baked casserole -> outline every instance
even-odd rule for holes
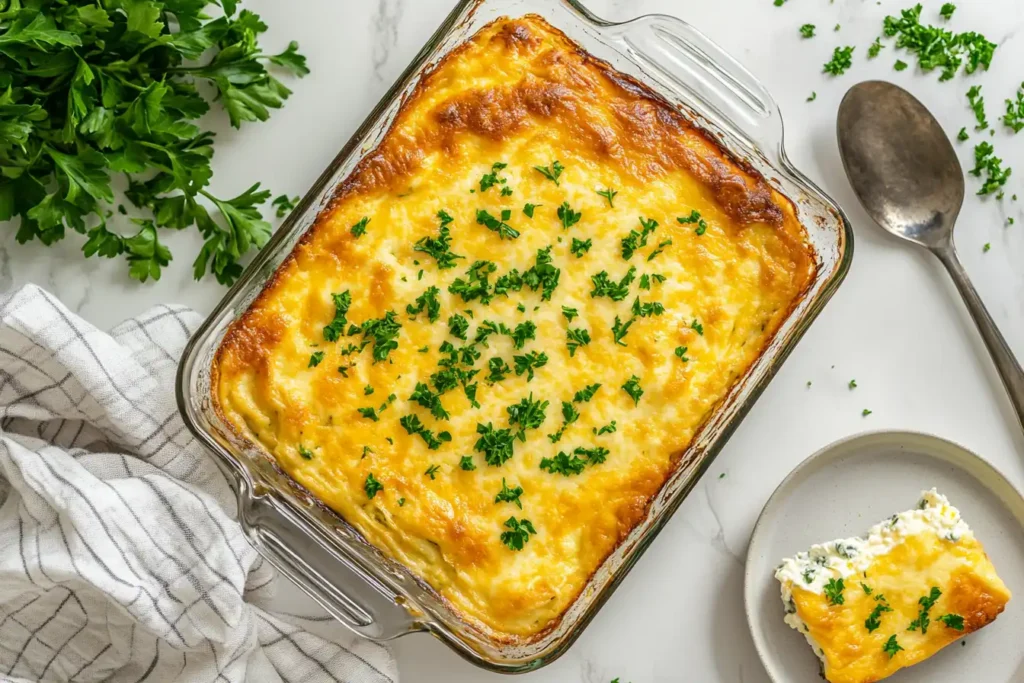
[[[894,515],[871,528],[865,537],[842,539],[819,545],[785,560],[775,573],[780,582],[787,623],[804,635],[821,661],[824,678],[831,683],[874,683],[936,654],[940,649],[993,622],[1012,596],[980,544],[956,508],[934,489],[922,493],[916,508]]]
[[[814,278],[816,266],[791,202],[646,88],[589,54],[537,16],[493,21],[437,64],[403,105],[386,137],[357,167],[250,308],[229,330],[214,360],[212,393],[216,409],[238,436],[270,454],[285,473],[358,530],[366,540],[428,584],[470,623],[493,638],[516,643],[535,639],[554,626],[604,560],[634,528],[703,423],[761,353]]]

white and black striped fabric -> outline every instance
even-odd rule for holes
[[[235,502],[226,480],[199,443],[193,439],[178,415],[173,390],[177,358],[200,317],[184,308],[163,305],[104,334],[78,318],[42,289],[30,285],[0,299],[0,681],[213,682],[217,681],[386,683],[398,681],[392,653],[380,645],[348,637],[331,618],[312,620],[271,613],[260,607],[268,598],[273,571],[252,548],[233,519]]]

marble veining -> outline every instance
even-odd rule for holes
[[[939,84],[937,74],[892,71],[897,54],[890,41],[877,59],[866,60],[866,49],[880,32],[883,17],[915,2],[844,0],[776,6],[769,0],[702,3],[673,0],[582,0],[597,15],[619,22],[647,12],[677,15],[696,26],[744,62],[775,96],[786,120],[786,148],[793,163],[845,208],[855,229],[856,255],[849,277],[696,488],[572,649],[556,663],[518,680],[533,683],[653,683],[767,683],[747,630],[742,598],[744,558],[749,535],[761,507],[784,476],[809,454],[831,441],[868,429],[899,428],[931,432],[962,443],[989,459],[1024,489],[1024,442],[976,332],[944,273],[925,255],[892,240],[871,225],[845,180],[834,138],[836,108],[847,88],[862,80],[882,77],[907,87],[928,105],[952,134],[974,122],[964,94],[971,85],[982,84],[993,123],[1022,80],[1024,5],[1014,0],[960,1],[952,28],[979,31],[1000,43],[991,71]],[[229,196],[260,180],[276,193],[306,190],[453,6],[454,0],[245,0],[271,27],[265,38],[268,50],[298,39],[313,71],[309,78],[287,83],[296,94],[269,122],[232,131],[218,114],[208,117],[218,136],[213,192]],[[16,224],[0,225],[0,289],[5,291],[30,281],[46,287],[91,322],[105,328],[160,302],[179,302],[208,313],[226,290],[212,281],[193,282],[190,265],[202,241],[194,231],[164,232],[175,258],[159,282],[141,285],[128,279],[124,261],[81,258],[82,237],[73,233],[53,247],[15,243]],[[982,200],[970,195],[978,184],[968,177],[968,195],[956,234],[956,243],[979,290],[1016,353],[1024,354],[1024,202]],[[476,683],[508,680],[473,668],[428,635],[414,635],[395,643],[405,683]],[[1007,190],[1024,198],[1024,133],[1014,136],[999,124],[990,140],[1008,165],[1018,167]],[[856,45],[853,69],[837,79],[823,75],[820,68],[838,45]],[[283,582],[280,600],[286,611],[317,608]],[[972,133],[972,141],[956,144],[964,168],[973,168],[973,145],[983,138]],[[818,37],[801,40],[797,27],[806,22],[818,25]],[[937,24],[938,0],[925,1],[925,15]]]

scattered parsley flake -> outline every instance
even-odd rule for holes
[[[561,164],[557,159],[549,166],[537,166],[533,167],[537,172],[541,173],[544,177],[553,182],[558,186],[559,184],[559,178],[565,168]]]
[[[862,412],[862,416],[865,417],[870,415],[873,411],[869,409],[863,409]]]
[[[449,269],[456,267],[456,261],[465,257],[454,253],[450,250],[451,242],[450,231],[447,226],[453,219],[443,210],[437,213],[442,222],[437,238],[426,236],[417,241],[414,246],[414,251],[425,253],[434,258],[439,269]]]
[[[824,587],[824,594],[830,604],[835,605],[842,605],[845,601],[843,594],[845,587],[843,578],[838,579],[832,578]]]
[[[897,642],[895,634],[890,636],[890,637],[883,646],[883,651],[889,655],[891,660],[899,651],[905,650]]]
[[[878,602],[869,616],[864,623],[865,627],[870,633],[880,628],[881,614],[894,611],[886,602]]]
[[[904,71],[908,68],[908,64],[902,60],[897,60],[894,64],[894,70],[898,72]]]
[[[815,90],[814,92],[812,92],[810,96],[807,97],[806,101],[808,102],[812,102],[816,100],[817,98],[817,94]]]
[[[983,130],[988,129],[989,125],[985,111],[985,103],[984,98],[981,94],[982,86],[976,85],[970,88],[967,94],[970,107],[974,113],[977,123],[975,130]]]
[[[811,38],[815,36],[816,25],[808,23],[801,26],[799,30],[802,37],[807,38]]]
[[[525,492],[520,485],[513,488],[508,487],[504,476],[502,479],[502,488],[495,497],[494,502],[496,504],[504,502],[514,503],[521,511],[523,508],[520,496]]]
[[[529,203],[525,203],[522,211],[527,217],[532,219],[534,217],[535,209],[542,205],[538,205]]]
[[[615,344],[621,346],[628,346],[623,340],[626,336],[630,328],[636,319],[631,317],[627,322],[623,323],[617,315],[612,328],[613,334],[613,339]]]
[[[432,481],[436,479],[436,474],[440,469],[439,465],[434,464],[429,466],[427,470],[424,473],[424,475],[429,477]]]
[[[627,393],[634,402],[635,407],[644,393],[644,391],[640,385],[640,378],[634,374],[627,382],[623,384],[621,388]]]
[[[929,614],[931,609],[942,593],[939,588],[933,586],[928,595],[921,597],[918,602],[921,607],[918,617],[911,623],[907,630],[912,631],[920,630],[923,636],[925,635],[930,624],[930,618]]]
[[[888,37],[896,37],[896,47],[906,49],[917,56],[918,64],[923,71],[930,71],[937,68],[941,69],[940,81],[950,80],[963,65],[965,74],[972,74],[980,67],[988,70],[997,46],[976,32],[955,33],[940,27],[923,25],[920,21],[922,5],[918,4],[911,8],[902,10],[900,16],[887,16],[884,21],[884,34]],[[897,61],[897,70],[904,70],[907,64]]]
[[[368,498],[373,499],[378,493],[384,489],[384,486],[376,479],[372,473],[369,473],[364,484],[364,489]]]
[[[599,436],[606,434],[615,433],[617,430],[617,423],[614,419],[610,423],[599,428],[594,428],[594,433]]]
[[[852,66],[852,55],[855,49],[852,45],[845,47],[836,47],[831,60],[824,65],[823,72],[836,76],[844,74],[846,70]]]
[[[704,336],[704,329],[703,324],[699,323],[697,319],[694,319],[691,324],[690,328],[696,331],[700,336]]]
[[[546,353],[533,351],[527,354],[513,357],[515,369],[515,373],[518,377],[523,374],[527,374],[527,382],[531,381],[534,377],[534,370],[542,367],[547,364],[548,358]]]
[[[481,225],[494,232],[498,233],[500,239],[517,239],[521,234],[506,222],[511,218],[511,209],[502,209],[500,213],[500,219],[493,216],[487,211],[483,209],[477,209],[476,222]]]
[[[686,355],[688,351],[688,347],[678,346],[674,351],[675,356],[679,358],[684,362],[689,362],[689,359]]]
[[[573,237],[570,250],[572,254],[578,258],[582,258],[584,254],[588,253],[592,245],[592,239],[581,240]]]
[[[311,354],[308,364],[307,368],[313,368],[318,366],[322,361],[324,357],[325,353],[324,351],[318,351]]]
[[[568,229],[580,221],[582,214],[573,210],[567,201],[564,201],[557,209],[556,213],[564,229]]]
[[[530,535],[534,535],[537,533],[531,522],[527,519],[516,520],[516,517],[510,517],[503,525],[510,530],[501,533],[500,540],[510,549],[516,551],[521,551],[529,540]]]
[[[964,618],[960,615],[950,613],[941,616],[937,619],[949,628],[959,631],[964,631]]]
[[[472,456],[466,455],[468,456],[462,456],[459,463],[460,468],[464,471],[472,471],[477,469],[473,461]]]
[[[947,2],[943,4],[939,12],[942,17],[947,20],[951,19],[956,9],[955,5]]]
[[[597,194],[603,197],[608,201],[610,208],[614,208],[613,199],[618,193],[615,189],[608,188],[604,190],[598,190]]]
[[[605,296],[615,301],[621,301],[629,295],[629,286],[635,278],[636,268],[631,266],[623,278],[617,282],[610,280],[606,271],[602,271],[595,275],[591,276],[593,288],[590,294],[592,298]]]
[[[483,175],[479,182],[479,189],[482,194],[492,187],[499,184],[504,184],[507,180],[498,176],[498,172],[506,168],[508,164],[500,162],[495,162],[491,168],[491,172]]]
[[[312,460],[314,456],[313,452],[300,444],[298,448],[299,455],[306,460]]]
[[[335,308],[334,318],[328,325],[323,328],[323,335],[326,341],[334,342],[338,340],[344,332],[347,322],[347,314],[351,304],[351,295],[349,289],[342,293],[335,293],[331,295]]]
[[[966,127],[962,127],[957,135],[957,139],[962,142],[969,140],[969,135],[967,132]]]
[[[367,225],[370,221],[369,217],[365,216],[350,228],[350,233],[357,238],[363,236],[366,232]]]
[[[431,286],[420,296],[415,299],[415,305],[411,304],[407,304],[406,311],[409,315],[414,317],[425,310],[427,311],[428,318],[431,323],[435,322],[439,319],[440,313],[440,302],[437,297],[440,291],[437,287]]]
[[[579,316],[578,309],[565,306],[562,306],[562,313],[566,320],[570,322],[575,318]]]
[[[1015,134],[1024,129],[1024,82],[1017,92],[1015,100],[1006,99],[1006,113],[1001,119],[1005,125],[1013,130]]]

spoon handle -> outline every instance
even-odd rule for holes
[[[952,244],[935,249],[935,253],[945,266],[953,280],[979,330],[997,368],[1022,427],[1024,427],[1024,372],[971,282],[958,257]]]

